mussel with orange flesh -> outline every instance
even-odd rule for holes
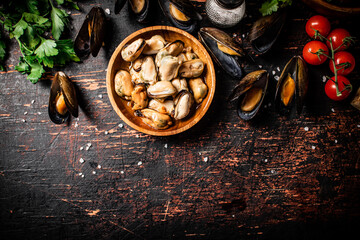
[[[61,124],[65,122],[69,117],[71,113],[74,117],[78,117],[78,102],[76,96],[76,92],[75,88],[73,84],[66,74],[62,72],[57,72],[54,77],[51,87],[50,93],[48,110],[49,116],[52,121],[57,124]]]
[[[240,118],[244,120],[249,120],[255,117],[260,109],[266,93],[268,85],[268,74],[266,70],[257,70],[246,75],[239,83],[235,88],[232,93],[229,99],[232,101],[238,100],[237,111]]]
[[[242,48],[237,44],[233,40],[228,34],[223,31],[216,28],[208,27],[201,28],[198,34],[200,40],[204,45],[216,63],[221,67],[231,76],[235,78],[240,79],[243,75],[243,71],[239,62],[238,61],[238,57],[246,56]]]
[[[297,114],[301,114],[304,101],[307,92],[308,86],[308,76],[307,67],[305,61],[299,56],[295,56],[288,62],[282,72],[277,84],[275,98],[275,105],[278,111],[287,115],[293,116]]]
[[[172,24],[172,25],[188,32],[193,32],[197,29],[199,24],[202,19],[202,17],[196,10],[189,0],[158,0],[160,6],[164,14]]]
[[[76,54],[80,57],[85,57],[91,53],[93,57],[96,57],[100,49],[103,45],[105,39],[107,22],[106,17],[104,11],[101,7],[93,7],[90,12],[86,16],[83,24],[78,33],[74,43],[74,47]]]
[[[115,14],[118,14],[121,10],[127,1],[129,5],[128,10],[129,8],[130,13],[135,16],[136,20],[140,23],[147,23],[151,15],[151,9],[154,5],[153,0],[117,0],[115,3]]]

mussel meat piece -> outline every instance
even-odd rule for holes
[[[198,104],[200,104],[206,96],[208,92],[208,88],[201,78],[194,78],[189,80],[189,84],[190,88],[194,95],[195,102]]]
[[[160,35],[154,35],[149,39],[145,41],[146,43],[146,45],[142,53],[146,55],[150,55],[157,54],[161,49],[165,47],[166,43],[165,39]]]
[[[185,90],[181,90],[183,91],[179,92],[174,101],[175,105],[175,107],[173,115],[174,119],[179,120],[186,118],[190,113],[193,109],[194,105],[194,99],[193,95],[189,92]]]
[[[243,75],[243,71],[240,64],[237,60],[238,55],[242,57],[246,55],[245,54],[242,48],[236,44],[228,34],[223,31],[216,28],[209,27],[201,28],[198,34],[200,41],[202,42],[217,64],[225,70],[232,77],[240,79]]]
[[[276,87],[275,100],[275,105],[278,111],[285,114],[292,116],[296,115],[296,113],[300,115],[302,111],[304,101],[307,93],[308,87],[308,73],[307,66],[304,60],[300,56],[296,56],[291,58],[284,68],[279,79]]]
[[[76,91],[74,85],[65,73],[61,72],[57,72],[54,77],[51,87],[50,93],[48,110],[49,116],[52,122],[56,124],[61,124],[65,122],[68,118],[71,113],[74,117],[78,117],[78,103],[76,95]]]
[[[191,47],[190,46],[188,47],[185,49],[184,48],[185,52],[185,53],[187,60],[188,61],[196,59],[198,59],[198,58],[197,54],[193,52]]]
[[[131,62],[135,60],[139,57],[143,50],[146,44],[145,40],[143,38],[139,38],[130,44],[126,46],[122,49],[121,54],[122,58],[126,61]]]
[[[142,62],[140,74],[140,78],[144,83],[153,84],[157,81],[157,71],[154,60],[152,56],[146,56],[143,60]]]
[[[178,72],[179,76],[183,78],[195,78],[199,77],[202,73],[204,69],[204,62],[200,59],[195,59],[193,60],[187,61],[181,64],[181,65]]]
[[[239,83],[235,88],[232,93],[230,97],[230,101],[238,100],[237,111],[240,118],[244,120],[249,120],[256,116],[261,106],[267,90],[268,84],[268,78],[269,76],[266,70],[257,70],[246,75]]]
[[[115,85],[115,91],[117,94],[117,95],[126,100],[131,100],[131,95],[134,89],[134,88],[132,81],[131,76],[128,71],[122,70],[120,70],[116,73],[114,81]]]
[[[177,92],[181,92],[179,91],[185,90],[189,91],[187,82],[185,78],[179,79],[181,78],[176,78],[171,81],[172,85],[176,88]]]
[[[155,62],[158,67],[159,67],[161,62],[163,58],[170,55],[171,56],[177,56],[183,51],[185,43],[180,40],[176,40],[176,41],[169,43],[162,49],[156,54]]]
[[[164,14],[169,20],[173,25],[179,28],[188,32],[194,32],[197,28],[199,24],[202,19],[201,15],[199,14],[189,0],[158,0],[160,6]]]
[[[170,126],[172,125],[172,120],[170,116],[165,114],[160,113],[152,109],[146,108],[144,109],[135,111],[135,115],[141,117],[142,121],[147,125],[156,129],[166,129]]]
[[[280,12],[276,12],[271,15],[265,16],[256,21],[253,25],[251,29],[250,33],[248,37],[251,45],[254,51],[259,54],[263,54],[267,52],[273,45],[276,41],[284,25],[286,17],[286,11],[282,11]]]
[[[107,22],[106,17],[104,11],[101,7],[93,7],[90,12],[86,16],[84,22],[78,33],[74,43],[74,47],[76,54],[80,57],[86,57],[91,51],[92,57],[96,57],[98,53],[104,42],[106,33],[106,26]]]
[[[174,106],[174,101],[169,99],[170,100],[166,100],[163,102],[159,101],[155,99],[152,99],[149,101],[148,108],[155,110],[160,113],[171,115],[171,114],[174,110],[175,104]]]
[[[131,94],[132,108],[133,110],[137,110],[146,108],[148,104],[148,99],[146,89],[146,85],[144,84],[137,84],[134,88]]]
[[[173,79],[178,76],[178,71],[180,67],[181,66],[178,58],[169,55],[163,58],[162,58],[159,69],[158,73],[161,81],[169,81]]]
[[[162,99],[175,95],[177,92],[176,88],[174,87],[170,81],[158,81],[160,82],[156,82],[155,84],[148,87],[147,92],[149,97],[158,99]]]

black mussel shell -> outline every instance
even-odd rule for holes
[[[121,11],[121,10],[125,4],[127,0],[116,0],[115,5],[114,11],[116,15],[117,14]]]
[[[197,29],[199,24],[202,19],[202,17],[196,10],[189,0],[158,0],[158,2],[164,14],[168,19],[171,23],[172,25],[188,32],[193,32]],[[185,21],[179,20],[173,17],[170,11],[170,4],[171,4],[178,10],[188,17],[189,19]]]
[[[307,66],[304,60],[299,56],[295,56],[288,62],[283,70],[279,79],[276,87],[275,100],[275,106],[278,112],[285,115],[292,117],[296,116],[296,114],[300,115],[302,111],[308,88],[308,71]],[[292,78],[295,84],[294,94],[291,99],[291,100],[286,107],[281,98],[281,91],[284,84],[289,75]]]
[[[74,46],[76,54],[80,57],[86,56],[91,52],[92,56],[96,57],[99,51],[102,46],[105,39],[106,29],[107,20],[103,9],[99,7],[93,7],[86,17],[82,26],[75,40]]]
[[[76,95],[76,91],[74,85],[65,73],[61,72],[57,72],[54,77],[51,87],[50,92],[48,111],[50,119],[56,124],[61,124],[65,122],[69,117],[71,113],[74,117],[78,117],[78,103]],[[62,93],[68,111],[63,115],[57,112],[56,107],[56,97]]]
[[[229,48],[241,56],[245,55],[243,50],[236,44],[228,34],[216,28],[204,27],[206,28],[201,28],[198,34],[199,38],[217,64],[221,67],[231,76],[235,78],[240,79],[243,75],[243,71],[240,64],[237,59],[237,56],[230,55],[225,53],[218,48],[218,43],[219,43]]]
[[[286,11],[280,11],[282,12],[277,12],[271,15],[263,17],[258,20],[254,23],[252,27],[248,38],[254,51],[259,54],[263,54],[270,50],[273,45],[277,39],[284,25],[286,17]]]
[[[143,8],[139,9],[135,5],[136,0],[128,0],[129,4],[129,9],[135,16],[136,20],[140,23],[146,23],[149,19],[151,11],[152,13],[151,9],[153,6],[152,0],[143,0],[144,2]]]
[[[237,112],[240,118],[247,121],[255,117],[260,109],[266,94],[268,85],[268,80],[269,76],[266,70],[257,70],[246,75],[239,83],[234,89],[232,93],[229,98],[230,101],[238,100],[237,108]],[[253,88],[258,88],[262,89],[262,93],[261,98],[253,110],[249,111],[242,111],[241,106],[242,102],[247,92]]]

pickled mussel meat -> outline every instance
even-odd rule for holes
[[[170,81],[160,81],[156,83],[155,84],[148,87],[147,92],[149,97],[158,99],[162,99],[175,95],[177,92],[176,88],[174,87]]]
[[[259,54],[263,54],[267,52],[273,45],[276,41],[284,25],[286,17],[286,11],[277,12],[267,16],[261,18],[254,23],[251,29],[250,33],[248,37],[251,45],[254,51]]]
[[[167,56],[163,58],[162,58],[159,69],[159,77],[161,81],[169,81],[177,77],[180,66],[181,66],[178,58],[176,57],[171,56]]]
[[[115,91],[117,94],[119,96],[124,99],[129,100],[131,100],[131,95],[134,89],[134,88],[130,74],[126,71],[124,70],[120,70],[116,73],[115,78]]]
[[[61,124],[68,120],[70,114],[74,116],[74,117],[78,117],[78,102],[76,96],[76,92],[75,88],[73,84],[65,73],[61,72],[57,72],[54,77],[51,87],[50,93],[48,110],[49,116],[52,122],[56,124]]]
[[[277,84],[276,88],[275,101],[275,105],[278,111],[292,117],[297,114],[301,114],[304,101],[307,93],[308,85],[308,76],[307,67],[305,61],[299,56],[295,56],[287,63],[282,72]]]
[[[154,60],[152,56],[146,56],[143,60],[142,62],[140,74],[140,79],[145,83],[154,84],[157,80],[157,72]]]
[[[187,82],[185,78],[179,79],[181,78],[176,78],[171,81],[172,85],[176,88],[177,92],[179,92],[183,90],[186,90],[189,91]]]
[[[95,58],[98,53],[104,42],[106,33],[107,22],[104,11],[101,7],[93,7],[90,12],[86,16],[83,24],[78,33],[74,43],[74,47],[76,54],[80,57],[85,57],[91,53]]]
[[[195,102],[198,104],[201,103],[206,96],[208,92],[208,88],[201,78],[195,78],[189,80],[189,84],[190,88],[194,95]]]
[[[135,114],[140,117],[141,117],[142,121],[149,126],[154,128],[157,129],[165,129],[172,125],[172,120],[170,116],[169,115],[160,113],[152,109],[146,108],[145,109],[139,110],[136,111]]]
[[[131,94],[132,105],[132,109],[135,110],[143,109],[147,107],[148,104],[148,100],[146,86],[145,84],[137,84],[134,88]]]
[[[158,35],[154,35],[149,39],[145,41],[146,43],[146,44],[145,48],[144,48],[142,53],[146,55],[150,55],[157,54],[161,49],[165,47],[166,42],[164,38],[162,36]]]
[[[126,61],[131,62],[135,60],[139,57],[143,50],[146,44],[144,39],[140,38],[138,39],[132,43],[126,46],[122,49],[121,54],[122,58]]]
[[[238,100],[237,108],[237,112],[240,118],[244,120],[249,120],[256,116],[261,106],[267,90],[268,84],[268,74],[266,70],[257,70],[246,75],[239,83],[235,88],[230,97],[230,101]]]
[[[183,51],[184,47],[184,42],[181,41],[181,40],[177,40],[173,42],[168,44],[156,54],[155,62],[157,67],[159,67],[163,58],[167,56],[177,56]]]
[[[204,27],[206,28],[201,28],[198,34],[199,38],[211,55],[215,62],[227,72],[232,77],[240,79],[243,75],[243,71],[240,64],[237,59],[238,56],[245,56],[244,52],[232,39],[228,34],[218,29],[209,27]]]
[[[204,62],[200,59],[195,59],[193,60],[187,61],[181,64],[181,65],[178,72],[179,76],[183,78],[195,78],[199,77],[202,73],[204,69]]]
[[[174,101],[175,105],[174,113],[173,114],[174,119],[179,120],[186,118],[192,110],[194,105],[194,99],[193,95],[189,92],[185,90],[184,90],[180,92],[179,92]]]
[[[201,15],[199,14],[189,0],[158,0],[160,6],[164,14],[169,20],[173,25],[179,28],[188,32],[193,32],[197,29],[199,24],[202,19]]]
[[[163,102],[159,101],[155,99],[152,99],[149,101],[148,108],[155,110],[160,113],[171,115],[171,114],[174,110],[175,105],[173,100],[166,100]]]

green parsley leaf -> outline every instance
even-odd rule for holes
[[[280,8],[288,6],[292,4],[292,0],[266,0],[268,1],[264,2],[259,10],[262,14],[263,16],[270,15],[275,12]]]
[[[24,33],[24,31],[28,26],[27,22],[26,22],[22,19],[13,27],[15,27],[13,31],[11,32],[10,37],[12,38],[16,37],[14,38],[20,38]]]
[[[58,54],[58,50],[56,48],[56,42],[53,40],[42,40],[42,41],[38,48],[34,52],[38,58],[42,58],[46,56],[54,56]]]
[[[44,72],[45,74],[45,71],[42,65],[37,61],[34,61],[29,63],[31,68],[30,73],[27,78],[29,80],[33,83],[39,82],[38,81],[41,77]]]
[[[20,57],[20,60],[17,66],[15,66],[15,70],[16,70],[22,73],[22,74],[29,73],[30,69],[30,68],[29,64],[25,61],[23,57]]]
[[[65,25],[69,24],[68,23],[68,18],[67,20],[68,14],[63,10],[52,6],[51,14],[52,26],[52,33],[53,37],[58,41],[64,29]]]

